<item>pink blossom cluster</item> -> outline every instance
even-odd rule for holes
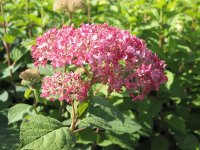
[[[108,85],[110,93],[114,90],[118,92],[124,87],[128,90],[133,98],[133,100],[138,99],[142,100],[151,90],[158,90],[161,84],[167,81],[167,78],[164,74],[166,64],[161,60],[147,48],[145,43],[140,39],[126,31],[110,26],[106,24],[92,25],[86,24],[76,29],[72,27],[64,27],[61,29],[52,29],[47,32],[36,40],[37,44],[32,47],[32,56],[35,61],[35,66],[40,64],[44,65],[49,61],[53,67],[63,67],[67,65],[73,64],[77,66],[84,66],[89,65],[90,69],[89,72],[93,73],[93,84],[100,83]]]
[[[76,74],[72,72],[68,73],[65,73],[55,72],[53,76],[47,77],[46,76],[43,80],[42,87],[42,92],[41,97],[45,98],[49,98],[51,100],[55,100],[53,99],[58,98],[61,102],[62,100],[66,100],[70,103],[75,100],[79,100],[80,101],[84,100],[87,96],[89,85],[80,80],[81,76],[80,74]]]

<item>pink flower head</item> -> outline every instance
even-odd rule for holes
[[[69,103],[73,101],[73,100],[77,100],[81,101],[85,99],[87,96],[89,85],[85,83],[80,79],[81,75],[70,72],[71,73],[65,73],[55,72],[53,76],[46,77],[43,79],[42,86],[42,92],[41,97],[45,98],[49,98],[51,100],[58,99],[61,101],[65,100],[69,102]]]
[[[44,65],[49,61],[53,67],[62,67],[66,65],[73,64],[77,66],[89,65],[90,70],[88,71],[94,75],[94,79],[93,84],[97,83],[108,84],[110,93],[114,90],[118,92],[124,87],[128,90],[133,98],[133,100],[138,99],[142,100],[151,90],[158,90],[161,84],[166,82],[167,78],[164,73],[166,64],[161,60],[147,48],[145,43],[140,39],[126,31],[110,26],[107,24],[91,25],[87,24],[83,24],[80,28],[64,27],[61,29],[52,29],[37,39],[37,44],[32,47],[32,56],[34,59],[36,65],[40,64]],[[43,86],[45,88],[45,82],[49,82],[46,80],[53,80],[53,77],[46,77]],[[63,95],[61,99],[67,98]],[[63,82],[65,77],[62,75]],[[52,82],[56,83],[56,79]],[[50,91],[46,89],[45,91]],[[81,86],[79,86],[80,90]]]

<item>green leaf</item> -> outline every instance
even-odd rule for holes
[[[109,122],[109,123],[112,127],[113,131],[117,133],[127,133],[131,134],[141,129],[141,126],[132,119],[127,117],[128,118],[125,118],[124,122],[120,121],[119,119],[115,119],[115,120]]]
[[[81,102],[78,107],[77,110],[77,117],[79,118],[83,118],[86,114],[90,105],[91,104],[87,101],[83,102]]]
[[[29,88],[27,89],[26,90],[24,94],[25,99],[28,99],[32,91],[33,90]]]
[[[22,41],[21,44],[23,46],[27,48],[28,49],[30,49],[32,45],[36,45],[36,40],[34,39],[26,39]]]
[[[32,106],[31,105],[20,103],[22,104],[17,104],[11,107],[8,112],[8,118],[9,124],[16,122],[23,119],[27,114],[29,114],[33,113],[31,110]]]
[[[9,34],[5,34],[2,39],[6,42],[10,44],[14,42],[15,38],[15,37]]]
[[[110,132],[107,132],[106,135],[107,136],[109,140],[111,140],[113,144],[117,144],[118,145],[122,148],[130,150],[134,150],[133,149],[130,145],[129,139],[127,135],[118,135],[114,133]]]
[[[139,105],[138,106],[139,113],[149,117],[153,117],[159,113],[162,109],[162,104],[160,100],[155,99],[152,97],[142,102],[138,101],[139,102],[135,102]]]
[[[174,76],[172,72],[168,71],[167,70],[167,74],[166,74],[168,78],[168,80],[166,84],[165,85],[168,90],[170,90],[172,84],[174,80]]]
[[[77,139],[77,142],[75,143],[87,144],[96,142],[97,138],[97,134],[95,132],[94,133],[92,129],[88,128],[87,128],[83,130],[78,132],[76,135]]]
[[[20,48],[22,47],[18,48],[16,47],[11,51],[10,55],[11,59],[15,62],[19,60],[20,58],[26,54],[27,50],[24,48]]]
[[[183,138],[180,144],[181,149],[184,150],[194,150],[192,149],[196,150],[200,149],[200,145],[199,141],[197,137],[191,134],[192,135],[188,135]]]
[[[80,121],[82,122],[89,125],[103,129],[107,130],[111,130],[112,126],[105,120],[99,117],[93,116],[85,118],[82,120]]]
[[[75,138],[71,131],[60,122],[57,120],[53,118],[47,117],[40,115],[36,115],[31,117],[27,120],[24,120],[21,126],[20,135],[21,143],[20,150],[32,149],[43,150],[70,150],[72,146],[73,146],[75,142]]]
[[[0,149],[3,150],[16,150],[19,145],[18,146],[19,140],[19,131],[16,129],[9,127],[7,121],[7,117],[4,115],[0,113],[0,123],[1,121],[0,126],[1,130],[0,131]]]
[[[181,118],[173,114],[170,114],[166,116],[164,120],[171,128],[184,134],[186,134],[186,128],[185,121]]]
[[[117,107],[113,106],[111,102],[107,99],[102,97],[96,96],[95,95],[92,99],[92,103],[93,103],[95,107],[99,107],[99,108],[108,114],[107,116],[111,116],[113,118],[118,118],[122,121],[124,121],[124,117]],[[93,108],[95,109],[97,108]],[[100,115],[99,117],[101,117]]]
[[[167,139],[163,136],[160,135],[155,137],[152,139],[151,148],[151,150],[155,150],[159,148],[159,150],[168,150],[169,148],[169,143]]]
[[[8,100],[9,95],[7,91],[3,91],[3,93],[1,90],[0,95],[0,101],[5,102]]]
[[[49,76],[53,75],[54,70],[52,66],[50,65],[46,65],[45,67],[41,66],[39,66],[39,70],[40,74],[46,75]]]

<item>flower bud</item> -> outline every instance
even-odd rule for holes
[[[59,10],[63,10],[68,12],[71,13],[80,8],[82,8],[83,4],[84,4],[83,0],[55,0],[55,1],[53,5],[53,9],[54,11]]]
[[[22,84],[27,83],[28,85],[28,83],[32,84],[36,83],[40,81],[40,77],[39,70],[34,68],[30,68],[32,69],[28,69],[20,73],[19,77],[22,79]]]

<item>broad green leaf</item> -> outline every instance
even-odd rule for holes
[[[133,150],[133,149],[130,145],[129,139],[127,135],[118,135],[114,133],[110,132],[107,132],[106,135],[107,136],[109,140],[111,140],[113,144],[117,144],[118,145],[124,149]]]
[[[151,146],[151,150],[155,150],[159,148],[159,150],[168,150],[169,148],[169,143],[167,139],[163,136],[159,135],[161,136],[156,136],[152,139]]]
[[[93,129],[87,128],[83,130],[78,132],[76,135],[77,139],[77,140],[76,144],[77,143],[87,144],[96,142],[97,138],[97,134],[96,133],[91,130]]]
[[[139,113],[149,117],[153,117],[159,113],[162,109],[162,105],[161,101],[151,97],[151,98],[148,99],[142,102],[138,101],[139,102],[136,102],[138,106]]]
[[[73,146],[75,142],[75,138],[74,136],[69,129],[60,122],[57,120],[53,118],[47,117],[40,115],[36,115],[31,117],[27,120],[24,120],[21,126],[20,135],[21,143],[20,150],[32,149],[43,150],[70,150],[72,146]]]
[[[81,120],[81,122],[82,122],[88,125],[96,127],[107,130],[111,130],[112,126],[105,120],[99,117],[93,116],[89,117],[88,117]]]
[[[86,114],[88,110],[90,103],[87,101],[83,102],[81,102],[78,107],[77,110],[77,117],[79,118],[83,118]]]
[[[8,100],[9,95],[7,91],[1,91],[0,94],[0,101],[5,102]]]
[[[185,121],[181,118],[173,114],[170,114],[166,116],[164,120],[171,128],[184,134],[186,133],[186,128]]]
[[[111,102],[107,99],[102,97],[96,96],[95,95],[92,99],[92,103],[93,103],[95,107],[94,109],[96,109],[96,107],[98,107],[108,114],[108,116],[110,116],[114,118],[112,119],[117,118],[118,118],[122,121],[124,121],[124,117],[117,107],[113,106]],[[101,117],[100,115],[99,117]]]
[[[116,119],[114,120],[109,122],[110,125],[112,126],[113,132],[120,133],[120,134],[127,133],[131,134],[140,130],[141,128],[141,126],[137,123],[136,122],[136,121],[130,118],[125,118],[124,122],[120,121],[122,120]]]
[[[8,112],[8,118],[9,124],[16,122],[23,119],[26,115],[33,113],[31,109],[32,107],[31,105],[20,103],[22,104],[18,103],[20,104],[17,104],[11,107]]]

